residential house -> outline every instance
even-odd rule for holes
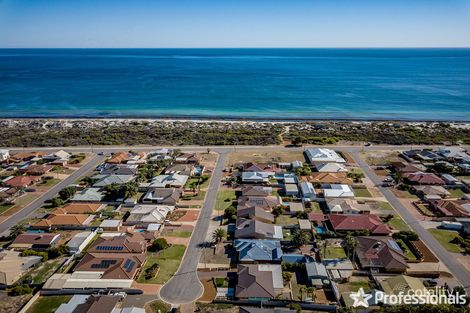
[[[297,186],[297,184],[285,184],[284,187],[284,191],[285,195],[290,196],[292,196],[297,197],[299,194],[299,190]]]
[[[327,201],[328,213],[335,214],[359,214],[366,213],[370,212],[370,210],[367,206],[361,205],[355,201],[351,199],[335,198],[337,199],[332,199]]]
[[[390,228],[385,224],[384,224],[378,216],[373,214],[328,214],[328,221],[333,231],[340,232],[357,231],[368,230],[371,235],[389,235],[391,232]]]
[[[304,204],[301,202],[290,202],[288,203],[289,211],[292,214],[296,214],[300,212],[304,212],[305,211]]]
[[[97,180],[98,181],[93,184],[93,187],[98,188],[102,188],[109,185],[124,185],[134,180],[136,176],[132,175],[117,175],[113,174],[105,175],[99,174],[92,177],[92,178]]]
[[[298,226],[300,230],[309,231],[313,230],[312,229],[312,226],[309,220],[307,219],[298,219]]]
[[[356,239],[358,244],[355,250],[358,261],[362,269],[374,271],[393,273],[404,273],[408,268],[403,252],[395,241],[389,237],[369,236],[358,236]]]
[[[237,252],[239,262],[244,263],[264,263],[281,262],[283,252],[281,248],[280,241],[276,240],[269,240],[247,239],[236,239],[234,242],[234,247]]]
[[[0,162],[2,162],[7,161],[10,157],[10,155],[9,150],[1,149],[0,150]]]
[[[86,232],[81,232],[74,235],[71,240],[67,243],[67,245],[71,254],[81,253],[88,245],[94,238],[96,234],[96,232],[88,231],[84,231]]]
[[[447,217],[466,217],[470,216],[470,200],[435,200],[430,202],[431,208],[439,214],[439,215]]]
[[[348,172],[348,170],[345,166],[345,165],[338,163],[317,163],[315,167],[318,172],[323,173],[344,173]]]
[[[56,246],[60,240],[61,237],[60,234],[52,233],[24,233],[17,236],[14,241],[10,244],[9,248],[17,250],[25,250],[29,249],[38,250],[45,250],[52,247]]]
[[[125,225],[137,225],[146,226],[150,224],[163,224],[168,214],[174,211],[175,206],[163,205],[136,205],[130,212],[130,214],[126,221]]]
[[[5,185],[9,187],[21,189],[22,188],[27,188],[31,186],[36,182],[37,182],[41,179],[40,178],[36,176],[16,176],[4,181]]]
[[[45,161],[55,165],[61,165],[63,166],[67,164],[71,156],[72,155],[63,150],[61,150],[44,156],[43,157],[43,158]]]
[[[0,187],[0,204],[6,203],[10,203],[14,202],[15,198],[17,198],[20,194],[19,190],[16,188],[4,187]]]
[[[237,209],[237,218],[242,218],[256,220],[266,223],[274,223],[274,216],[270,213],[266,211],[262,208],[257,206],[250,206],[252,207],[241,208]]]
[[[200,162],[194,153],[180,153],[179,155],[175,157],[175,162],[178,163],[190,163],[192,164]]]
[[[146,253],[120,253],[113,251],[115,252],[101,253],[87,253],[81,260],[74,269],[74,273],[81,273],[85,274],[88,272],[94,272],[99,275],[99,279],[110,280],[133,280],[143,264],[145,263],[146,257]],[[89,286],[85,286],[91,288],[90,284]]]
[[[89,253],[146,253],[146,243],[141,238],[137,236],[118,235],[116,236],[101,236],[97,239],[87,251]]]
[[[307,276],[308,279],[311,285],[317,288],[323,288],[324,285],[329,284],[329,277],[327,271],[326,266],[324,265],[320,262],[306,262],[305,265]]]
[[[442,174],[441,177],[445,182],[446,185],[452,185],[454,186],[463,185],[460,181],[460,180],[453,176],[454,175],[448,174]]]
[[[401,161],[396,161],[398,162],[391,162],[391,165],[395,171],[395,172],[404,173],[411,173],[422,172],[426,171],[426,167],[424,165],[420,164],[413,164]]]
[[[97,202],[101,202],[105,196],[103,192],[102,192],[100,188],[87,188],[78,192],[72,197],[71,201],[74,202],[87,202],[92,203]]]
[[[260,164],[249,162],[244,164],[243,163],[242,171],[245,172],[267,172],[271,173],[272,172],[276,172],[280,170],[276,165],[272,164],[264,164],[258,163]]]
[[[324,198],[352,198],[356,195],[354,195],[354,191],[352,189],[349,185],[339,184],[325,184],[327,185],[322,185]]]
[[[264,197],[246,196],[242,196],[238,198],[238,209],[240,209],[255,206],[262,208],[267,211],[269,211],[273,208],[280,205],[280,203],[279,198],[272,196]]]
[[[50,214],[47,218],[39,220],[39,221],[31,225],[32,228],[37,229],[49,230],[56,229],[82,229],[90,225],[95,217],[94,215],[78,214]]]
[[[443,187],[442,186],[424,185],[416,185],[418,186],[413,186],[413,188],[417,194],[426,199],[430,197],[432,197],[437,196],[441,198],[445,198],[449,196],[450,192]]]
[[[311,174],[311,176],[306,177],[307,180],[312,183],[327,184],[341,184],[350,185],[354,184],[352,179],[347,177],[347,173],[343,172],[335,173],[324,173],[316,172]]]
[[[324,221],[326,221],[326,218],[324,214],[323,213],[311,212],[308,215],[308,220],[313,223],[317,226],[322,226]]]
[[[150,151],[148,155],[150,160],[167,160],[171,159],[171,158],[170,154],[174,151],[171,149],[163,148],[161,149]]]
[[[430,173],[417,172],[415,173],[407,173],[403,174],[403,177],[406,183],[420,185],[444,185],[445,183],[442,179],[435,175],[436,174]]]
[[[301,182],[300,185],[300,187],[302,195],[302,199],[306,201],[311,201],[317,198],[317,195],[315,189],[311,183],[309,182]]]
[[[112,157],[106,160],[106,163],[115,164],[120,164],[125,163],[129,160],[130,156],[131,155],[127,152],[120,152],[112,155]]]
[[[67,204],[64,206],[53,211],[53,214],[90,214],[98,212],[104,209],[106,206],[105,204],[97,203],[72,203],[74,202]]]
[[[121,219],[104,219],[98,227],[104,231],[114,232],[115,231],[119,231],[122,226],[123,222]]]
[[[397,275],[386,279],[380,282],[380,286],[385,293],[389,295],[398,295],[401,293],[407,295],[415,294],[417,290],[423,294],[426,290],[426,288],[420,279],[418,278],[405,275]]]
[[[463,148],[454,146],[453,147],[449,147],[445,146],[447,147],[441,147],[438,149],[438,153],[447,159],[452,161],[459,162],[463,162],[470,163],[470,155],[467,154]]]
[[[312,148],[307,150],[306,149],[305,154],[310,163],[346,163],[345,159],[340,156],[336,151],[330,149],[322,148]]]
[[[145,313],[145,310],[142,308],[128,307],[122,308],[122,297],[115,295],[74,295],[71,300],[67,303],[61,304],[55,313],[125,313]]]
[[[246,186],[242,186],[241,193],[242,196],[246,196],[265,197],[270,196],[272,193],[272,187],[261,186],[255,185],[244,185]]]
[[[28,167],[27,166],[26,173],[28,175],[35,176],[39,176],[44,175],[50,172],[53,168],[53,166],[52,165],[42,164],[40,165],[32,165]]]
[[[282,271],[281,266],[277,264],[257,264],[255,265],[238,265],[237,268],[238,281],[235,290],[235,296],[240,299],[245,299],[247,300],[254,299],[258,300],[263,299],[267,300],[276,298],[282,291],[283,286]]]
[[[195,166],[192,164],[173,164],[168,166],[165,170],[165,174],[169,175],[172,174],[178,174],[188,176],[193,176],[195,172]]]
[[[102,169],[100,170],[100,174],[103,175],[117,175],[134,176],[138,174],[138,165],[136,164],[116,164],[106,163]]]
[[[155,177],[153,177],[150,183],[144,183],[140,184],[141,187],[150,188],[167,188],[174,187],[179,188],[185,186],[185,185],[189,178],[189,176],[175,173],[168,175],[159,175]]]
[[[273,172],[243,172],[242,175],[242,182],[245,183],[254,183],[252,184],[261,183],[268,183],[271,177],[272,178],[273,177],[275,173]]]
[[[166,205],[175,206],[183,194],[182,189],[172,188],[152,188],[145,194],[142,200],[144,204],[161,204]]]
[[[41,261],[42,258],[39,256],[31,256],[21,257],[19,252],[14,251],[10,250],[4,250],[0,252],[0,285],[12,285],[30,268]]]
[[[249,220],[242,218],[238,218],[236,224],[235,234],[235,238],[242,238],[265,239],[283,239],[282,227],[277,225],[268,224],[257,220]]]

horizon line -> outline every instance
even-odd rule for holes
[[[0,47],[1,50],[16,49],[65,49],[131,49],[470,49],[470,46],[424,46],[426,47],[418,46],[412,46],[392,47],[388,46],[378,47],[358,46],[346,47],[337,46],[326,47],[273,47],[246,47],[240,46],[242,47]]]

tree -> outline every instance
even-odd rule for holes
[[[165,238],[157,238],[152,244],[149,248],[149,251],[157,252],[168,248],[170,246]]]
[[[287,283],[291,281],[292,277],[292,273],[284,271],[283,270],[282,275],[284,283]]]
[[[60,245],[60,246],[49,248],[47,251],[48,255],[48,259],[53,259],[65,254],[69,254],[69,250],[68,246],[64,245]]]
[[[20,224],[16,224],[10,228],[10,238],[13,239],[14,239],[22,233],[26,231],[26,227],[24,225]]]
[[[308,292],[306,293],[311,295],[312,302],[315,302],[316,298],[316,288],[314,287],[308,287],[306,291]]]
[[[295,174],[298,176],[307,176],[311,174],[312,172],[311,168],[308,166],[302,166],[304,167],[299,167],[294,170]]]
[[[288,309],[294,310],[297,312],[295,313],[300,313],[302,312],[302,308],[300,304],[296,303],[290,303],[287,307],[288,307]]]
[[[217,229],[213,231],[215,232],[212,233],[212,237],[215,243],[218,243],[222,241],[226,236],[226,231],[224,229],[220,228]]]
[[[72,197],[77,192],[76,187],[72,186],[70,186],[65,188],[60,191],[59,190],[59,195],[62,200],[65,201],[66,201]]]
[[[294,145],[297,146],[301,146],[304,141],[305,143],[305,138],[301,136],[297,136],[293,138],[291,142],[293,146]]]
[[[224,211],[224,218],[228,219],[230,223],[236,220],[237,216],[237,209],[233,206],[228,206]]]
[[[309,242],[310,238],[310,234],[307,232],[297,229],[294,233],[291,241],[294,245],[299,247]]]
[[[62,205],[63,204],[63,200],[61,198],[57,197],[53,198],[52,198],[50,202],[50,206],[54,208],[54,207],[58,207]]]
[[[344,242],[347,249],[348,255],[350,258],[354,258],[355,252],[355,250],[358,244],[357,239],[354,237],[349,233],[345,236]]]

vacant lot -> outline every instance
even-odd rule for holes
[[[275,162],[290,162],[298,160],[304,162],[305,158],[302,151],[268,151],[264,152],[246,151],[240,151],[231,153],[228,159],[228,165],[231,165],[244,162],[266,163]]]
[[[51,313],[55,312],[60,305],[64,303],[66,303],[70,300],[72,296],[67,295],[65,296],[49,296],[39,297],[38,299],[33,305],[27,312],[28,313]]]

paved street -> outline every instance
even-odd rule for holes
[[[197,273],[197,266],[201,257],[202,249],[201,245],[205,242],[207,230],[210,220],[211,214],[215,207],[216,199],[219,186],[223,175],[222,171],[224,167],[225,161],[227,156],[227,152],[222,152],[219,156],[216,166],[213,172],[210,184],[206,196],[204,206],[202,207],[200,215],[184,257],[178,271],[175,275],[168,283],[164,285],[160,292],[160,297],[165,301],[172,304],[179,304],[188,303],[198,299],[203,294],[203,287],[199,280]]]
[[[95,156],[68,177],[53,187],[41,196],[10,217],[0,224],[0,234],[5,235],[12,226],[17,224],[24,219],[31,215],[44,204],[47,200],[51,199],[62,189],[74,183],[79,178],[95,168],[99,164],[105,160],[105,156]]]
[[[455,257],[455,254],[449,252],[444,248],[440,244],[420,223],[420,221],[412,214],[408,210],[390,190],[381,186],[382,181],[380,179],[363,159],[362,159],[356,151],[352,156],[365,173],[380,190],[388,201],[395,209],[403,219],[418,234],[420,238],[447,267],[456,279],[466,288],[468,293],[470,290],[470,274]]]

